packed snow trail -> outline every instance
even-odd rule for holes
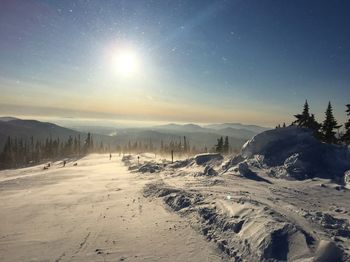
[[[78,165],[73,167],[73,162],[67,163],[66,167],[62,167],[61,163],[55,163],[47,170],[43,170],[43,165],[21,169],[0,171],[0,212],[1,216],[0,231],[0,261],[166,261],[220,261],[221,257],[214,248],[213,244],[206,241],[176,214],[166,211],[159,201],[150,201],[142,196],[141,192],[144,185],[152,181],[152,177],[141,177],[135,174],[131,174],[118,158],[114,157],[109,161],[109,155],[91,155],[78,161]]]

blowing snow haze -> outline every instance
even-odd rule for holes
[[[283,0],[232,0],[0,0],[0,261],[8,262],[27,261],[135,261],[181,262],[185,261],[286,262],[350,262],[350,0]]]

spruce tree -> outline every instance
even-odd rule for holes
[[[349,145],[350,143],[350,104],[348,104],[346,105],[347,109],[346,112],[349,117],[348,121],[345,124],[345,132],[341,139],[345,144]]]
[[[322,136],[320,132],[321,124],[316,121],[314,114],[311,114],[311,115],[307,123],[306,127],[311,129],[313,132],[314,137],[318,138],[316,139],[321,139]]]
[[[301,127],[306,127],[308,120],[309,122],[310,115],[309,110],[309,106],[307,100],[306,100],[304,105],[303,112],[300,114],[295,115],[293,116],[297,119],[292,123],[294,124]]]
[[[228,153],[229,151],[229,140],[227,135],[225,138],[225,139],[223,147],[223,151],[224,153]]]
[[[325,119],[321,127],[322,139],[324,142],[329,143],[337,143],[336,132],[333,130],[339,128],[338,124],[333,115],[333,111],[331,103],[329,101],[327,109],[325,113]]]
[[[184,136],[184,152],[187,153],[188,149],[188,148],[187,145],[188,147],[186,136]]]
[[[223,137],[220,138],[216,140],[218,141],[218,142],[216,146],[215,145],[216,152],[221,153],[223,150],[224,141],[223,143]]]
[[[315,137],[319,139],[320,139],[321,136],[320,133],[321,124],[318,123],[315,118],[314,114],[310,114],[309,107],[307,100],[306,99],[304,106],[302,114],[298,114],[294,116],[298,119],[292,123],[292,125],[296,125],[300,127],[308,128],[312,130]]]

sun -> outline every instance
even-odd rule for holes
[[[138,72],[139,68],[139,59],[136,53],[132,50],[120,50],[114,54],[113,61],[115,72],[119,75],[127,77],[133,76],[134,75]]]

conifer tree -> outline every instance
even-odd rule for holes
[[[321,136],[319,131],[321,127],[321,124],[318,123],[315,118],[314,114],[310,114],[309,107],[307,100],[306,99],[304,106],[302,114],[298,114],[294,116],[298,119],[292,123],[292,125],[296,125],[300,127],[308,128],[312,130],[314,135],[316,138],[320,138]]]
[[[338,124],[333,115],[333,109],[331,104],[329,101],[327,109],[325,113],[325,119],[321,127],[322,138],[324,142],[329,143],[337,143],[336,132],[333,130],[339,128]]]
[[[223,147],[223,152],[227,154],[229,151],[229,140],[227,135],[225,138],[225,139]]]
[[[188,150],[187,145],[188,147],[186,136],[184,136],[184,151],[186,154]]]
[[[215,147],[216,152],[221,153],[223,150],[224,141],[223,143],[223,137],[220,138],[216,140],[218,141],[218,142],[216,146]]]
[[[350,104],[348,104],[346,105],[347,109],[346,112],[349,117],[348,121],[345,124],[345,132],[341,139],[345,144],[349,145],[350,143]]]
[[[314,114],[311,114],[311,115],[307,123],[306,127],[311,129],[312,131],[313,129],[313,134],[317,139],[321,139],[322,136],[320,132],[321,124],[316,121]]]
[[[307,100],[306,100],[304,105],[303,112],[300,114],[295,115],[293,116],[297,119],[292,123],[294,124],[301,127],[306,127],[306,125],[309,120],[310,116],[309,110],[309,106]]]

